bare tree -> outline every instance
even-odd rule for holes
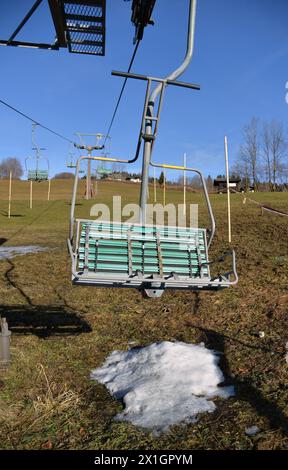
[[[21,162],[16,158],[12,157],[8,157],[8,158],[3,159],[0,164],[0,178],[4,179],[9,178],[10,172],[11,170],[12,174],[13,179],[20,179],[23,174],[23,170]]]
[[[244,144],[241,145],[240,150],[240,155],[242,162],[247,169],[252,180],[255,190],[257,189],[258,181],[258,176],[257,174],[260,149],[259,140],[259,122],[258,118],[253,117],[248,125],[244,126],[243,132]]]
[[[126,166],[120,163],[113,163],[111,169],[113,173],[120,173],[125,172]]]
[[[247,162],[242,160],[243,159],[240,159],[234,163],[231,168],[232,174],[237,175],[240,179],[241,177],[241,184],[245,191],[247,192],[249,188],[250,184],[250,180]]]
[[[206,178],[206,183],[208,192],[211,192],[213,189],[213,180],[211,176],[212,175],[208,175],[207,180]]]
[[[266,177],[268,181],[270,191],[271,189],[272,191],[272,186],[271,155],[271,129],[268,123],[264,123],[263,127],[262,136],[263,141],[262,143],[263,151],[263,155],[264,165]]]
[[[287,153],[287,144],[284,133],[283,126],[280,122],[274,120],[268,123],[265,123],[263,127],[263,154],[265,166],[265,171],[267,179],[268,177],[269,189],[275,191],[276,189],[277,181],[281,181],[285,166],[284,163],[284,158]]]
[[[199,175],[195,175],[195,176],[187,178],[187,186],[192,189],[195,190],[203,189],[202,188],[202,183],[201,179]]]
[[[271,141],[271,146],[272,168],[272,173],[273,191],[277,190],[276,189],[276,184],[278,179],[281,178],[281,174],[284,166],[283,161],[285,155],[287,155],[287,144],[284,133],[283,126],[280,122],[272,121],[270,125]]]

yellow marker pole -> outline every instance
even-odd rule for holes
[[[48,191],[47,200],[50,201],[50,197],[51,187],[51,181],[52,180],[48,179]]]
[[[30,193],[29,204],[29,208],[32,209],[33,205],[33,181],[31,178],[30,183]]]
[[[186,215],[186,172],[187,171],[183,170],[183,214]],[[184,153],[184,159],[183,157],[184,163],[184,167],[186,167],[186,153]]]
[[[153,167],[154,177],[154,202],[156,205],[157,201],[157,197],[156,182],[156,172],[155,167]]]
[[[225,158],[226,170],[226,178],[227,192],[227,196],[228,224],[228,242],[231,243],[231,215],[230,196],[230,191],[229,172],[228,152],[228,145],[227,136],[225,136],[224,139]]]
[[[164,167],[163,176],[164,174],[163,185],[163,205],[165,208],[166,202],[166,170]]]
[[[8,204],[8,218],[12,217],[11,216],[11,204],[12,188],[12,171],[10,171],[9,174],[9,187]]]

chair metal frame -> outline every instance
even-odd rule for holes
[[[167,86],[178,86],[196,90],[200,89],[200,85],[183,82],[176,80],[187,68],[193,55],[196,6],[196,0],[189,0],[189,13],[187,47],[185,59],[179,67],[165,79],[142,75],[113,71],[112,75],[147,81],[141,124],[135,155],[132,159],[123,159],[99,156],[81,156],[77,162],[70,214],[70,232],[68,242],[68,247],[72,262],[72,279],[75,284],[116,287],[133,287],[139,289],[149,297],[159,297],[166,288],[197,290],[216,290],[235,285],[238,281],[236,266],[236,258],[234,250],[229,251],[217,260],[209,261],[208,256],[208,251],[215,233],[215,221],[204,176],[198,169],[184,166],[158,163],[152,160],[152,155],[158,130],[165,90]],[[148,197],[148,189],[149,167],[154,167],[187,171],[197,173],[201,180],[211,225],[209,232],[204,229],[197,229],[205,232],[205,261],[198,264],[207,267],[207,276],[182,276],[172,271],[166,275],[160,272],[155,275],[131,269],[132,260],[129,256],[127,273],[121,275],[117,272],[111,273],[94,271],[90,273],[87,261],[85,269],[79,269],[79,249],[81,224],[93,224],[92,220],[75,219],[75,210],[79,172],[80,165],[83,159],[122,163],[134,163],[139,157],[142,141],[144,142],[140,204],[140,218],[138,226],[145,231],[148,226],[146,222],[146,209]],[[227,273],[214,277],[210,277],[210,265],[224,260],[227,256],[232,256],[232,269]],[[90,239],[88,234],[85,246],[86,259],[88,260]],[[135,225],[130,229],[128,228],[124,237],[127,243],[129,253],[129,242],[127,233],[132,230]],[[105,234],[99,235],[98,241],[112,234]],[[73,238],[76,229],[76,239]],[[176,229],[174,226],[167,229]],[[96,220],[94,227],[98,226]],[[229,279],[233,274],[233,280]],[[117,226],[114,221],[113,227]]]

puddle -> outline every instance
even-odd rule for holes
[[[18,246],[12,247],[14,246],[4,247],[0,247],[0,260],[5,259],[10,259],[16,256],[26,255],[27,254],[32,253],[36,253],[46,251],[48,250],[48,248],[42,247],[35,245],[31,245],[29,246]]]

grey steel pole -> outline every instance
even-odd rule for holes
[[[152,144],[151,140],[145,140],[144,147],[143,155],[142,170],[141,195],[140,193],[140,223],[145,225],[146,221],[146,205],[148,197],[148,193],[149,171],[149,164],[151,156],[151,144]],[[146,136],[151,135],[152,131],[152,124],[150,120],[147,124],[146,122],[145,130]]]
[[[8,366],[11,360],[10,355],[10,341],[11,331],[9,331],[8,326],[6,319],[7,318],[2,318],[0,323],[1,327],[0,340],[0,366]]]
[[[86,200],[88,200],[90,199],[91,189],[91,160],[88,160],[87,167],[86,184]],[[91,156],[91,152],[88,152],[88,155]]]
[[[230,190],[229,171],[229,167],[228,148],[228,140],[226,135],[224,138],[225,164],[226,170],[226,176],[227,196],[227,206],[228,226],[228,242],[231,243],[231,215],[230,196]]]
[[[142,179],[140,199],[140,223],[145,224],[146,218],[146,208],[148,192],[149,166],[151,158],[151,149],[153,136],[152,135],[152,120],[148,120],[153,117],[155,102],[162,88],[165,84],[161,83],[152,92],[149,99],[147,113],[148,119],[146,119],[145,128],[144,146],[142,168]],[[188,30],[186,54],[183,62],[177,69],[167,76],[165,80],[175,80],[180,76],[181,76],[188,66],[192,57],[194,45],[194,41],[195,21],[197,0],[189,0],[189,13]]]

